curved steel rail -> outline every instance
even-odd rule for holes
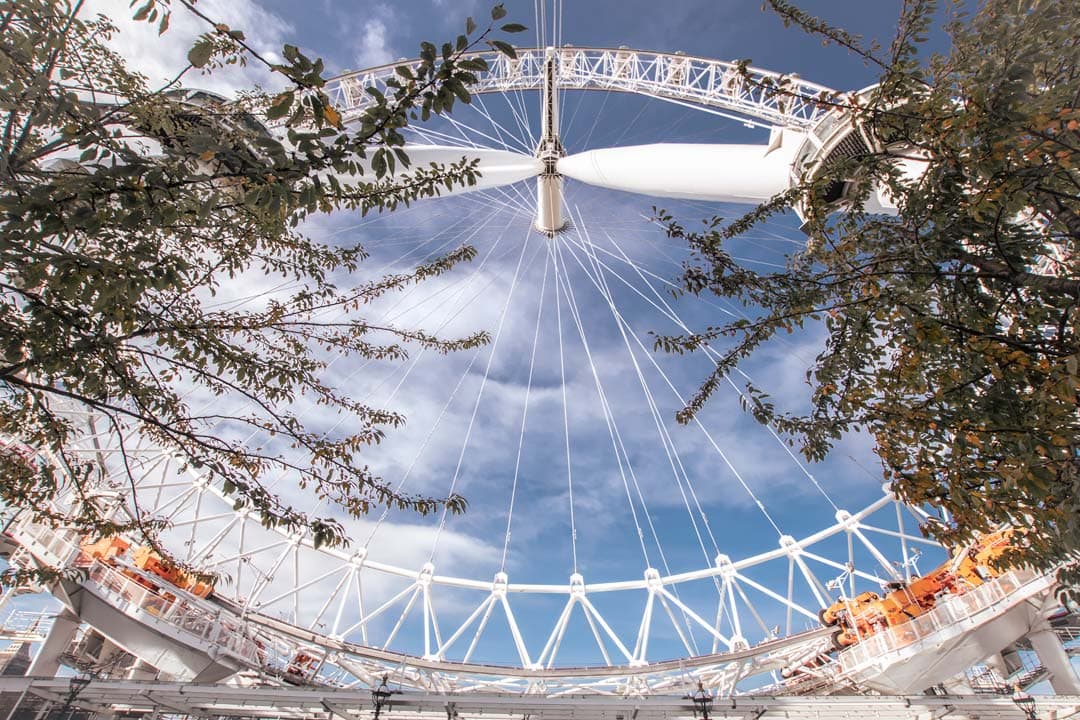
[[[722,588],[719,601],[738,628],[740,607],[749,602],[745,592],[812,619],[815,608],[791,594],[778,594],[754,580],[748,570],[777,561],[805,575],[808,583],[819,585],[807,563],[824,560],[816,546],[838,535],[868,544],[863,531],[897,535],[897,530],[879,527],[874,513],[888,514],[896,499],[885,495],[856,513],[838,512],[835,524],[800,539],[784,537],[777,548],[735,561],[721,556],[714,565],[695,571],[662,575],[651,569],[640,579],[587,584],[578,575],[568,584],[510,583],[505,575],[489,581],[434,574],[431,565],[418,569],[402,567],[337,548],[320,548],[317,552],[327,560],[334,559],[337,568],[322,572],[321,578],[349,578],[348,583],[362,572],[396,576],[408,583],[399,606],[413,595],[432,617],[438,616],[443,593],[438,588],[479,591],[472,615],[451,636],[433,637],[429,650],[421,656],[375,647],[355,630],[318,630],[314,622],[278,619],[269,614],[314,590],[311,582],[298,580],[286,597],[267,600],[250,593],[246,602],[222,597],[217,604],[230,615],[295,650],[310,645],[321,649],[328,665],[338,666],[354,678],[377,678],[388,672],[410,686],[432,689],[473,684],[479,687],[531,687],[541,682],[548,692],[583,692],[591,684],[608,692],[636,680],[651,688],[692,688],[699,677],[713,678],[707,684],[732,690],[737,679],[777,668],[823,644],[824,631],[767,636],[753,647],[739,632],[721,635],[719,626],[701,619],[707,610],[680,599],[676,587],[689,582],[716,578]],[[614,653],[603,666],[554,665],[555,653],[528,648],[518,633],[519,663],[499,664],[471,661],[452,645],[464,633],[472,633],[484,608],[501,606],[512,625],[517,626],[514,596],[561,596],[564,603],[579,603],[603,630],[597,631],[605,641],[617,643],[620,635],[626,657]],[[173,522],[191,529],[192,536],[206,538],[199,546],[221,541],[223,517],[232,517],[225,528],[237,544],[234,551],[249,558],[265,558],[272,568],[305,564],[300,555],[316,552],[307,536],[291,536],[286,543],[244,545],[245,525],[256,520],[231,509],[230,500],[190,466],[178,473],[165,467],[174,459],[135,435],[125,438],[127,448],[138,448],[128,460],[147,471],[139,492],[156,493],[184,478],[186,488],[168,498]],[[721,646],[674,660],[653,660],[646,653],[650,622],[645,609],[641,618],[645,641],[610,628],[601,611],[587,601],[589,596],[614,592],[631,593],[643,606],[671,604],[673,610],[687,614]],[[70,417],[88,430],[76,452],[98,457],[107,467],[116,462],[109,434],[90,430],[89,415],[74,411]],[[553,638],[566,630],[566,612],[551,625],[542,624]],[[876,568],[853,571],[866,581],[889,569],[883,561]],[[369,609],[360,623],[370,622],[380,611]],[[344,605],[346,597],[335,600],[336,589],[326,601]]]
[[[812,99],[831,89],[805,81],[793,74],[785,75],[757,68],[747,68],[748,78],[743,77],[736,63],[679,54],[626,49],[561,47],[553,49],[558,59],[557,87],[566,90],[604,90],[637,94],[695,107],[753,125],[809,129],[826,113]],[[470,53],[487,61],[489,68],[469,90],[473,93],[491,93],[541,90],[543,83],[543,71],[546,49],[516,49],[516,60],[494,51]],[[356,118],[372,100],[365,88],[386,89],[385,81],[394,76],[397,66],[416,66],[417,60],[402,60],[396,63],[345,73],[328,81],[327,91],[346,121]],[[787,92],[781,94],[769,92],[768,86],[784,81]]]
[[[919,540],[905,532],[898,508],[895,529],[876,528],[870,516],[897,503],[888,493],[858,513],[837,512],[835,524],[803,538],[782,537],[776,549],[734,561],[721,554],[709,568],[664,575],[650,567],[642,578],[591,584],[575,573],[566,584],[511,583],[501,572],[492,580],[437,575],[430,563],[416,570],[356,553],[327,547],[316,550],[308,537],[279,535],[276,541],[258,546],[245,539],[245,527],[259,525],[245,513],[230,510],[231,502],[204,477],[136,434],[124,442],[144,469],[139,491],[156,494],[159,509],[167,502],[172,523],[191,529],[187,560],[207,559],[218,546],[229,545],[236,551],[225,563],[266,562],[267,577],[292,564],[296,577],[289,591],[265,598],[269,581],[255,582],[245,601],[226,599],[220,607],[295,649],[307,644],[321,648],[329,662],[363,683],[388,671],[410,686],[434,689],[463,686],[521,688],[528,692],[640,692],[693,688],[699,679],[717,690],[732,692],[738,679],[765,671],[821,644],[821,630],[795,635],[791,611],[814,620],[815,605],[825,605],[824,587],[807,564],[809,560],[869,582],[895,570],[862,531],[880,532],[904,543]],[[556,48],[559,89],[602,90],[641,94],[764,127],[811,128],[826,114],[811,99],[828,88],[752,67],[745,78],[737,64],[682,55],[615,48]],[[336,622],[328,634],[315,629],[322,614],[334,603],[339,619],[360,572],[397,577],[409,585],[399,593],[402,624],[417,598],[424,614],[425,653],[422,657],[372,647],[363,628],[396,600],[360,614],[359,621],[343,631]],[[709,635],[713,652],[691,651],[682,660],[650,661],[647,649],[654,601],[669,614],[681,613]],[[546,50],[522,49],[515,60],[495,52],[474,53],[488,61],[490,70],[480,75],[474,94],[540,90]],[[469,662],[470,651],[459,661],[460,649],[450,649],[463,634],[482,631],[488,615],[500,605],[510,623],[518,666]],[[525,647],[508,596],[518,594],[565,598],[565,610],[550,628],[548,644],[538,655]],[[327,90],[347,121],[358,116],[371,100],[365,87],[383,87],[398,67],[416,62],[404,61],[333,78]],[[602,667],[554,666],[558,646],[575,603],[583,610],[606,662]],[[587,596],[628,591],[645,596],[636,646],[631,632],[614,632]],[[428,633],[428,616],[436,627],[436,587],[477,592],[481,600],[447,640]],[[116,440],[94,428],[93,416],[73,411],[85,424],[81,450],[101,464],[103,483],[117,471]],[[858,570],[815,553],[817,544],[839,535],[859,542],[873,555],[873,568]],[[705,619],[712,610],[692,609],[670,590],[682,584],[701,580],[717,583],[719,610],[715,623]],[[746,589],[787,611],[787,638],[766,630],[747,599]],[[774,560],[787,565],[788,593],[775,592],[743,572]],[[301,623],[299,596],[325,582],[338,582],[316,620]],[[316,577],[300,580],[301,551],[331,559],[336,566]],[[747,606],[765,633],[765,642],[751,647],[740,626],[739,605]],[[810,603],[793,595],[793,576],[804,577]],[[291,622],[274,619],[267,612],[283,605],[294,608]],[[791,96],[767,92],[766,85],[790,82]],[[621,652],[609,660],[603,641],[613,642]],[[720,632],[720,614],[733,628],[729,635]],[[175,490],[178,477],[185,479],[185,489]],[[363,643],[353,642],[361,627]]]

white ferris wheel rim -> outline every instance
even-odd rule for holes
[[[809,130],[826,114],[818,104],[803,100],[778,108],[776,97],[744,85],[732,85],[733,74],[739,71],[739,63],[671,52],[618,48],[565,46],[553,49],[562,64],[559,90],[606,91],[625,92],[723,111],[744,114],[738,119],[763,121],[780,120],[786,126]],[[587,583],[588,593],[644,589],[658,580],[665,585],[718,576],[728,567],[738,571],[791,554],[844,531],[896,500],[886,484],[881,498],[856,512],[839,511],[834,524],[798,539],[785,536],[779,547],[737,560],[721,557],[719,565],[697,571],[630,580]],[[541,89],[542,65],[549,48],[515,48],[516,60],[494,50],[467,53],[465,57],[481,57],[488,61],[489,69],[471,90],[475,94]],[[390,63],[343,73],[328,80],[326,90],[341,113],[344,123],[356,118],[371,98],[354,88],[382,84],[395,75],[398,67],[415,67],[419,59],[404,59]],[[404,568],[324,545],[317,550],[347,562],[362,562],[364,566],[409,579],[418,579],[426,570]],[[787,80],[796,98],[812,98],[831,89],[801,79],[798,75],[784,74],[751,66],[745,69],[754,79]],[[507,592],[565,594],[570,586],[565,583],[514,583],[495,577]],[[432,583],[475,590],[490,590],[492,581],[429,573]],[[672,72],[682,72],[685,84],[673,84]],[[679,97],[688,86],[696,92],[689,97]],[[571,65],[579,71],[568,76],[564,71]],[[211,485],[209,489],[226,501],[226,497]],[[299,541],[314,548],[306,535]],[[605,83],[602,73],[611,72]],[[701,81],[709,84],[703,88],[696,85]]]
[[[825,114],[812,102],[784,104],[732,79],[736,64],[676,54],[619,49],[563,47],[555,51],[561,63],[574,72],[562,75],[560,89],[619,91],[657,98],[762,126],[790,127],[809,132]],[[797,539],[784,535],[778,547],[739,559],[718,556],[713,564],[693,571],[662,574],[651,568],[638,578],[591,583],[576,575],[567,583],[515,583],[500,571],[493,579],[436,574],[431,563],[419,568],[401,566],[368,557],[366,550],[353,551],[327,546],[316,548],[308,534],[286,535],[273,528],[285,541],[336,559],[344,567],[373,571],[428,585],[504,594],[577,595],[631,591],[651,592],[697,580],[739,578],[778,602],[793,608],[790,586],[787,598],[742,576],[740,572],[774,560],[798,558],[819,543],[842,533],[855,534],[866,544],[863,521],[891,504],[896,506],[898,529],[885,533],[916,542],[916,536],[907,536],[900,515],[901,503],[887,490],[878,500],[856,512],[837,511],[833,524]],[[473,93],[494,93],[538,89],[539,69],[545,50],[518,49],[516,62],[498,53],[478,53],[490,60],[491,71],[483,76]],[[405,61],[348,73],[331,80],[326,88],[347,122],[363,109],[363,95],[354,89],[367,84],[379,85],[394,74],[396,68],[417,62]],[[455,670],[470,667],[477,673],[499,667],[507,677],[579,677],[583,668],[559,666],[539,669],[534,663],[511,666],[462,663],[441,658],[421,658],[413,654],[413,665]],[[669,670],[672,662],[681,667],[683,661],[611,663],[602,674],[629,677]],[[195,469],[188,467],[186,472],[199,499],[207,492],[228,505],[232,501]],[[829,89],[788,76],[801,96],[810,97]],[[731,636],[728,650],[749,651],[739,633]],[[750,68],[758,77],[781,78],[779,74]],[[403,655],[389,651],[385,660],[398,661]],[[910,509],[917,520],[928,516],[920,509]],[[294,627],[301,636],[311,630],[298,623]],[[257,521],[240,510],[241,523]],[[704,652],[697,658],[704,663],[716,655]],[[881,558],[887,574],[891,568]],[[797,608],[805,616],[810,612]]]

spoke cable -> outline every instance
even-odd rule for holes
[[[536,324],[530,357],[528,376],[524,397],[518,444],[513,476],[502,555],[500,565],[500,571],[505,571],[511,536],[512,524],[518,486],[520,468],[526,429],[526,424],[535,366],[536,352],[538,347],[546,286],[550,264],[545,262],[543,275],[537,307]]]
[[[577,535],[574,505],[570,440],[566,386],[565,357],[562,328],[562,317],[560,293],[556,291],[556,319],[560,366],[562,405],[564,425],[564,432],[567,476],[573,571],[576,575],[578,569]],[[556,290],[560,282],[557,245],[553,243],[548,246],[552,256],[555,273]]]
[[[502,310],[499,317],[491,348],[477,394],[454,472],[449,487],[448,496],[453,495],[460,477],[461,470],[486,384],[492,367],[504,324],[520,274],[521,269],[529,244],[523,241],[521,251]],[[433,560],[441,534],[446,525],[449,509],[445,505],[442,510],[439,524],[435,534],[429,561]]]
[[[684,332],[693,333],[688,326],[662,295],[644,276],[640,268],[625,252],[613,236],[606,233],[608,239],[618,251],[626,263],[635,271],[659,302],[663,305],[663,310],[650,301],[648,302],[659,309]],[[772,425],[766,424],[766,429],[799,469],[810,481],[835,511],[840,509],[814,475],[796,455],[788,444],[784,442]],[[721,354],[707,343],[702,347],[715,368]],[[725,380],[743,401],[747,400],[744,393],[729,376],[725,374]],[[748,380],[753,380],[743,371],[736,366],[735,371]],[[625,283],[626,281],[612,271],[618,277]]]
[[[614,413],[611,408],[592,354],[572,289],[564,276],[560,285],[568,303],[575,325],[578,331],[596,388],[615,455],[621,480],[625,490],[646,567],[652,566],[644,539],[644,535],[630,489],[624,466],[624,459],[620,450],[622,444]],[[625,458],[626,465],[633,472],[628,453]]]
[[[712,435],[695,415],[694,423],[701,431],[727,467],[733,474],[766,519],[779,535],[784,534],[768,512],[765,506],[756,495],[722,449],[716,442]],[[636,343],[663,379],[668,387],[681,404],[686,405],[681,393],[666,374],[626,320],[622,316],[615,307],[610,307],[613,311],[630,332],[628,336],[633,338]]]

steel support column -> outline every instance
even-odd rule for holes
[[[80,624],[80,619],[74,613],[65,609],[56,617],[45,641],[42,645],[27,672],[27,676],[44,677],[52,677],[56,675],[60,666],[60,656],[67,650],[74,638]]]
[[[1056,693],[1064,695],[1080,695],[1080,681],[1060,640],[1049,624],[1044,624],[1028,634],[1028,639],[1039,658],[1040,662],[1050,673],[1050,684]]]

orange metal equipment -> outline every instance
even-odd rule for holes
[[[1001,572],[996,567],[1000,559],[1009,549],[1012,545],[1014,535],[1019,534],[1014,529],[1010,528],[983,537],[963,554],[957,557],[954,561],[956,575],[960,581],[970,587],[976,587],[988,580],[998,576]]]
[[[818,616],[822,624],[826,626],[835,626],[845,614],[857,614],[867,606],[881,598],[876,592],[864,592],[849,600],[839,600],[831,606],[819,611]]]
[[[140,546],[133,554],[133,564],[137,567],[162,579],[170,584],[182,589],[200,598],[207,598],[213,590],[213,585],[198,580],[190,574],[163,559],[157,552],[146,546]]]
[[[116,556],[126,553],[132,544],[120,537],[112,536],[99,539],[94,542],[85,542],[80,546],[81,556],[80,561],[89,564],[95,560],[99,560],[110,565],[114,565]]]
[[[131,554],[130,564],[162,580],[168,584],[186,591],[200,598],[207,598],[213,592],[213,585],[199,580],[190,574],[165,561],[158,553],[146,546],[140,546]],[[118,561],[119,557],[125,555],[132,548],[132,543],[119,536],[113,536],[85,542],[81,546],[81,562],[88,564],[96,560],[113,567],[117,567],[123,572],[124,563]],[[168,587],[154,586],[144,577],[129,571],[125,573],[137,582],[153,590],[161,590],[168,591]]]
[[[890,584],[890,591],[883,598],[872,592],[865,592],[851,599],[842,598],[819,612],[819,618],[824,626],[840,626],[832,637],[833,646],[838,649],[849,646],[884,629],[900,625],[931,610],[943,594],[960,594],[1000,574],[995,565],[998,560],[1010,547],[1015,530],[1005,529],[982,537],[972,545],[955,553],[952,558],[922,577],[915,578],[906,584]]]

